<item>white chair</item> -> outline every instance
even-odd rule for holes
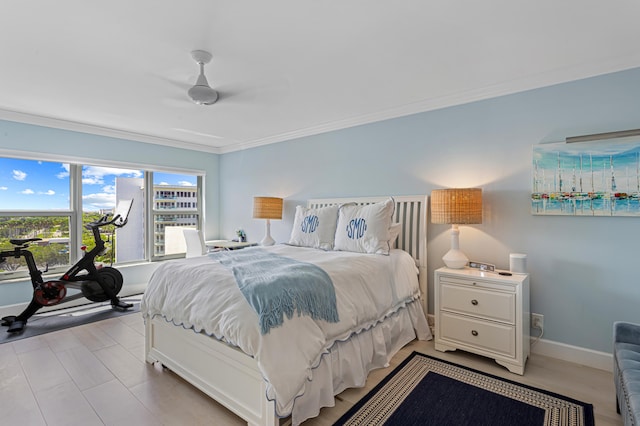
[[[187,258],[205,255],[207,251],[201,234],[199,230],[191,228],[183,229],[183,233],[186,244],[186,256]]]

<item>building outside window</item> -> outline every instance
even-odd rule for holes
[[[153,180],[154,195],[153,200],[154,205],[153,216],[155,234],[154,239],[154,257],[186,252],[186,247],[183,235],[183,228],[200,228],[201,213],[196,202],[191,201],[198,198],[200,193],[197,176],[167,173],[154,173]]]

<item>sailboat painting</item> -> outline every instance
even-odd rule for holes
[[[533,145],[533,188],[531,196],[531,212],[535,215],[602,216],[632,216],[640,217],[640,139],[620,139],[574,143],[557,143]]]

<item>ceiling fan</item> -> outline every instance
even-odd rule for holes
[[[210,62],[213,56],[209,52],[201,50],[195,50],[190,53],[192,57],[200,67],[200,72],[195,85],[188,90],[188,94],[192,101],[200,105],[213,105],[218,99],[218,92],[210,87],[204,73],[204,65]]]

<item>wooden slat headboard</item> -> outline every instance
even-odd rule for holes
[[[396,206],[392,222],[402,223],[401,231],[394,247],[407,251],[414,259],[419,270],[419,281],[424,312],[427,314],[428,305],[427,299],[427,195],[418,196],[393,196]],[[354,203],[361,205],[365,205],[387,200],[388,196],[375,197],[339,198],[310,199],[306,205],[310,208],[319,208],[337,204]]]

